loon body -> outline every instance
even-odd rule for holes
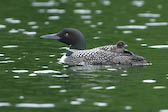
[[[148,63],[142,56],[138,56],[129,51],[125,49],[126,44],[122,41],[120,41],[114,45],[111,45],[103,46],[87,50],[86,49],[86,44],[85,39],[83,35],[79,30],[71,28],[66,28],[56,34],[52,34],[46,35],[41,36],[41,38],[55,39],[68,45],[70,45],[70,48],[66,54],[62,56],[62,57],[60,60],[61,63],[64,63],[72,65],[101,65],[99,64],[107,65],[115,64],[134,65],[147,65]]]

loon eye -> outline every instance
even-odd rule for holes
[[[70,36],[69,35],[69,33],[67,32],[63,35],[66,37]]]

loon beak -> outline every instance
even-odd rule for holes
[[[53,39],[60,40],[60,37],[56,34],[58,33],[54,34],[49,34],[40,36],[40,38]]]

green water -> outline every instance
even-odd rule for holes
[[[168,8],[165,0],[146,0],[142,1],[142,6],[133,5],[133,0],[85,0],[87,1],[79,0],[58,0],[56,5],[47,7],[42,6],[40,7],[32,6],[33,0],[0,0],[0,25],[6,25],[6,28],[0,28],[0,95],[0,112],[82,112],[158,112],[162,110],[168,111],[168,82],[167,78],[168,70],[167,71],[168,63],[167,48],[158,49],[154,49],[147,47],[154,45],[164,45],[168,44],[167,35],[168,26],[150,26],[145,29],[117,29],[116,26],[133,25],[145,25],[145,23],[154,22],[167,22],[168,17],[167,12]],[[127,49],[131,50],[138,55],[144,56],[148,61],[152,62],[152,66],[139,67],[117,66],[88,66],[84,67],[80,66],[76,67],[71,67],[62,64],[58,64],[58,60],[66,50],[60,48],[65,47],[66,45],[57,41],[52,40],[40,39],[40,36],[45,34],[57,32],[66,27],[71,27],[79,29],[86,36],[87,48],[93,48],[99,46],[113,44],[120,40],[125,41],[128,45]],[[39,9],[64,9],[65,13],[59,14],[39,13]],[[25,31],[36,32],[37,34],[33,36],[23,34],[23,30],[16,33],[8,33],[12,29],[25,29]],[[145,13],[160,14],[160,17],[139,17],[138,13]],[[88,14],[77,14],[72,11],[76,9],[84,9],[92,11]],[[31,75],[35,72],[40,70],[53,70],[61,73],[38,73]],[[6,18],[11,18],[22,21],[18,24],[8,23]],[[61,18],[57,20],[48,20],[48,16],[58,16]],[[48,106],[37,106],[33,108],[32,104],[51,104]],[[91,16],[91,19],[81,19],[81,15],[87,15]],[[28,70],[21,73],[15,72],[12,70]],[[18,104],[27,104],[30,103],[30,107],[26,106],[22,107]],[[36,25],[27,25],[31,21],[35,21]],[[17,45],[12,48],[3,48],[9,45]],[[36,29],[32,29],[31,26],[40,26]],[[123,31],[132,31],[132,33],[123,33]],[[154,82],[145,83],[146,79]],[[94,12],[99,9],[100,15]],[[136,38],[142,38],[142,41],[137,41]],[[40,2],[49,2],[45,0],[37,1]],[[94,39],[94,37],[101,37],[98,39]],[[147,44],[147,46],[143,46],[140,44]],[[157,89],[158,86],[162,88]],[[90,22],[90,24],[84,24]]]

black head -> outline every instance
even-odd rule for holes
[[[43,38],[54,39],[59,40],[59,41],[64,43],[68,45],[71,45],[71,47],[69,48],[74,49],[82,50],[86,49],[86,45],[84,36],[83,35],[79,30],[72,28],[65,28],[59,32],[55,34],[44,35],[40,37]]]

